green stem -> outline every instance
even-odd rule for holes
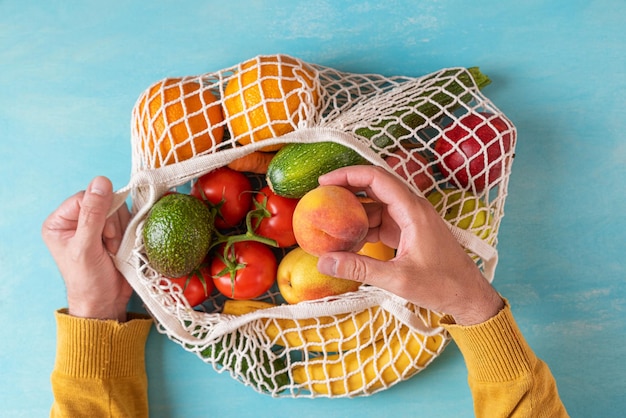
[[[218,239],[214,240],[209,249],[209,251],[221,244],[226,243],[226,248],[230,248],[234,243],[246,241],[255,241],[274,247],[278,247],[277,242],[273,239],[265,237],[255,233],[252,224],[252,219],[258,216],[258,210],[251,210],[246,216],[246,232],[241,234],[231,235],[225,235],[217,233]]]
[[[210,246],[209,251],[225,243],[223,252],[220,256],[225,265],[225,269],[217,274],[217,277],[220,277],[227,273],[230,275],[233,295],[234,298],[234,283],[237,270],[246,266],[237,263],[235,254],[230,252],[233,245],[239,242],[254,241],[274,247],[278,247],[278,243],[273,239],[265,237],[254,232],[256,228],[252,225],[253,219],[261,218],[271,216],[265,207],[265,203],[261,206],[255,202],[256,209],[249,211],[246,215],[245,221],[246,227],[246,232],[241,234],[231,235],[225,235],[215,231],[216,238]]]
[[[236,259],[236,253],[235,255],[234,250],[230,243],[226,243],[224,250],[222,255],[217,255],[225,265],[224,269],[217,273],[215,276],[217,278],[221,277],[227,274],[229,275],[231,284],[231,297],[234,298],[235,296],[235,282],[237,271],[240,269],[245,268],[245,264],[238,263]],[[232,247],[233,251],[231,254],[230,250]]]
[[[485,74],[480,71],[479,67],[470,67],[468,70],[479,90],[481,90],[485,87],[491,83],[491,79]]]

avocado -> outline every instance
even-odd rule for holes
[[[209,249],[212,240],[214,228],[213,215],[209,208],[199,199],[193,196],[181,193],[173,193],[166,195],[158,200],[149,211],[142,232],[146,255],[151,267],[163,276],[175,278],[184,276],[192,272],[204,259]]]

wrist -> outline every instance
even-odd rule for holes
[[[120,322],[126,322],[127,318],[127,313],[126,306],[118,306],[114,305],[81,303],[68,301],[68,314],[75,317],[92,319],[107,320],[114,320]]]
[[[458,325],[467,326],[484,323],[495,316],[504,308],[505,304],[504,300],[494,289],[490,287],[490,291],[480,294],[478,298],[468,300],[467,308],[452,314],[452,316]]]

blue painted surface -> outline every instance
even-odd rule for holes
[[[620,0],[588,1],[452,1],[238,1],[220,2],[26,1],[0,0],[0,293],[0,403],[3,416],[46,416],[52,399],[48,381],[55,355],[54,309],[65,306],[63,283],[39,236],[42,220],[66,197],[85,186],[94,175],[109,175],[117,188],[127,184],[130,168],[129,125],[131,107],[140,93],[151,83],[164,77],[214,71],[259,54],[281,52],[348,71],[418,76],[447,66],[480,66],[495,82],[484,91],[518,126],[519,141],[500,238],[496,287],[511,300],[515,316],[532,347],[550,365],[559,384],[560,394],[573,417],[623,417],[626,388],[626,267],[623,260],[626,241],[626,114],[626,3]],[[471,417],[472,407],[463,360],[453,344],[431,366],[411,380],[373,397],[345,400],[279,400],[260,395],[200,363],[198,359],[154,331],[148,341],[147,356],[152,416],[157,417],[232,416],[393,416]]]

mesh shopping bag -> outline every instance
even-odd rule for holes
[[[273,396],[296,397],[349,397],[370,395],[407,379],[427,367],[443,350],[450,339],[438,322],[441,316],[378,288],[362,285],[357,291],[317,300],[286,305],[275,287],[254,301],[239,303],[234,309],[227,298],[217,295],[195,308],[188,305],[179,287],[159,274],[149,264],[141,232],[151,206],[168,191],[185,189],[200,176],[254,152],[275,152],[288,144],[336,143],[360,155],[365,163],[380,166],[404,181],[414,192],[428,198],[448,224],[455,237],[467,250],[490,282],[493,278],[497,260],[497,233],[502,218],[517,133],[513,125],[479,90],[490,81],[476,68],[448,68],[420,77],[389,76],[349,73],[282,55],[256,57],[227,69],[196,76],[165,79],[153,84],[139,98],[131,116],[132,172],[128,185],[116,193],[117,208],[131,195],[133,217],[116,258],[117,265],[156,321],[159,331],[212,366],[260,392]],[[477,135],[489,139],[478,144]]]

